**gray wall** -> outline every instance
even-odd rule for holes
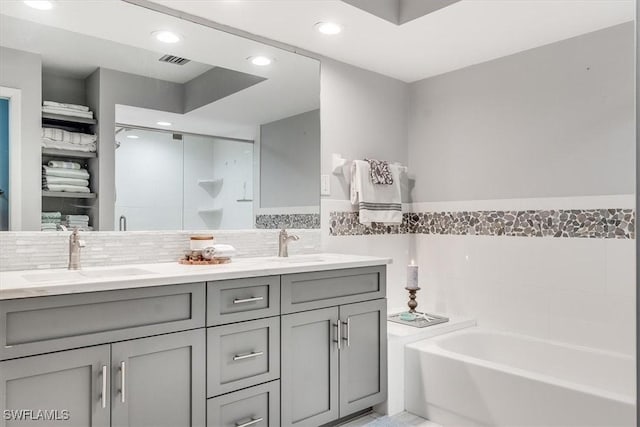
[[[427,79],[410,85],[409,166],[416,179],[413,202],[623,194],[634,193],[634,24],[631,22]]]
[[[60,75],[54,72],[50,72],[45,69],[42,73],[42,98],[43,100],[86,105],[85,86],[85,79],[76,78]]]
[[[22,112],[21,117],[21,150],[22,162],[21,166],[22,202],[22,230],[29,231],[40,230],[41,194],[41,107],[42,97],[41,57],[38,55],[12,49],[0,47],[0,86],[21,89]]]
[[[94,225],[100,230],[112,230],[114,226],[115,184],[115,104],[121,104],[169,112],[182,113],[184,92],[181,84],[164,81],[103,68],[92,74],[87,80],[87,101],[95,110],[96,117],[98,121],[98,148],[99,170],[97,175],[92,171],[93,186],[98,185],[99,203],[99,223]]]
[[[348,182],[342,177],[331,174],[331,153],[338,153],[350,160],[368,157],[400,162],[407,165],[407,113],[408,85],[398,80],[329,59],[323,58],[321,66],[321,146],[322,173],[331,175],[331,199],[349,199],[349,191]]]
[[[320,172],[319,158],[320,154],[320,110],[315,110],[262,125],[260,141],[260,204],[262,208],[307,206],[319,206]]]

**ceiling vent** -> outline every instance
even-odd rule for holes
[[[190,60],[188,59],[172,55],[165,55],[158,59],[160,60],[158,61],[168,63],[179,65],[184,65],[190,62]]]

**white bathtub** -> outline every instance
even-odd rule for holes
[[[520,335],[490,331],[475,327],[410,344],[405,350],[405,410],[445,426],[470,426],[485,425],[508,426],[635,426],[635,359],[627,356],[540,340]]]

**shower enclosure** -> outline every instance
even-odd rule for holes
[[[116,128],[116,175],[115,230],[203,230],[252,228],[254,223],[253,194],[254,145],[252,141],[230,139],[211,136],[169,132],[152,129],[142,129],[122,126]]]

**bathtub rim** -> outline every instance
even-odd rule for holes
[[[485,360],[444,349],[438,343],[454,335],[460,335],[486,333],[509,336],[569,348],[573,350],[595,352],[606,355],[630,360],[635,367],[635,360],[633,356],[615,352],[538,338],[526,335],[474,326],[438,336],[417,341],[406,345],[406,350],[425,351],[432,354],[447,357],[494,371],[512,373],[532,380],[575,390],[584,393],[616,401],[625,404],[636,406],[636,396],[623,394],[601,389],[596,387],[554,377],[550,375],[542,374],[504,364]]]

